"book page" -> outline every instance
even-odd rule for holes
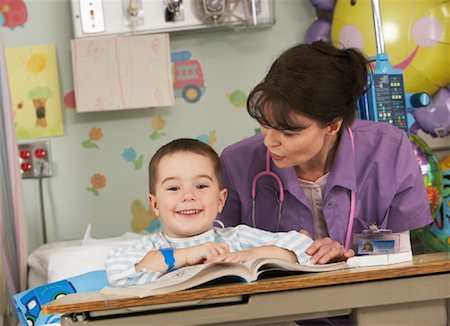
[[[332,263],[323,265],[312,265],[310,266],[302,265],[275,258],[264,258],[247,261],[242,263],[221,262],[186,266],[165,274],[155,281],[149,284],[124,287],[106,287],[101,290],[101,294],[109,294],[124,295],[142,297],[185,290],[224,278],[224,283],[251,282],[256,280],[260,274],[264,273],[281,271],[286,272],[314,272],[331,271],[348,268],[347,262]]]
[[[278,270],[282,271],[303,272],[318,272],[333,271],[342,269],[349,268],[348,264],[345,261],[333,263],[329,263],[321,265],[317,264],[311,265],[303,265],[276,258],[265,258],[263,259],[259,259],[249,262],[252,270],[258,270],[259,274],[262,272],[270,270],[271,271]]]
[[[226,276],[234,276],[233,283],[240,282],[250,282],[256,279],[244,264],[238,263],[219,262],[219,263],[202,264],[183,267],[163,275],[159,279],[152,283],[141,285],[122,287],[114,287],[110,286],[106,287],[101,290],[101,294],[109,294],[124,295],[142,297],[179,291],[189,289]]]

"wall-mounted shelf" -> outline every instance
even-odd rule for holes
[[[74,34],[75,38],[102,36],[120,34],[155,33],[223,27],[265,27],[273,25],[275,21],[273,0],[112,0],[71,0]]]

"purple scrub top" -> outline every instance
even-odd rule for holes
[[[350,137],[346,131],[342,133],[323,197],[322,208],[330,238],[344,243],[350,212],[350,190],[356,191],[356,206],[353,233],[359,233],[372,224],[398,232],[419,228],[432,221],[424,183],[420,168],[407,135],[399,129],[386,123],[378,123],[370,121],[356,120],[351,127],[355,144],[355,155],[353,155]],[[228,199],[219,218],[226,226],[234,226],[242,223],[252,226],[251,213],[251,186],[254,176],[265,168],[265,148],[262,135],[256,135],[229,146],[222,153],[221,158],[223,163],[225,176],[225,185],[228,190]],[[298,230],[304,229],[314,235],[313,217],[310,205],[301,188],[294,168],[279,169],[271,161],[271,170],[281,178],[284,188],[285,199],[283,205],[279,231]],[[274,178],[264,176],[257,181],[256,212],[256,227],[275,232],[278,212],[278,186]]]

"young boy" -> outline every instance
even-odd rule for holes
[[[263,257],[275,257],[302,264],[311,264],[310,257],[304,252],[312,244],[312,239],[296,231],[272,233],[242,225],[230,228],[217,228],[213,226],[217,215],[223,209],[228,191],[224,188],[221,162],[216,152],[208,145],[193,139],[177,139],[160,148],[152,158],[149,165],[149,199],[151,206],[157,217],[161,219],[164,228],[162,232],[145,237],[129,248],[111,250],[106,262],[106,270],[109,282],[115,286],[144,284],[152,282],[165,273],[183,266],[220,261],[237,262]]]

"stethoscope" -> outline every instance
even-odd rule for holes
[[[284,189],[283,184],[280,177],[274,172],[270,170],[270,153],[267,149],[266,155],[266,159],[265,170],[261,171],[255,175],[252,181],[251,195],[252,205],[252,215],[251,215],[253,227],[257,228],[256,227],[256,218],[255,214],[256,206],[256,188],[257,182],[261,177],[268,176],[273,178],[276,180],[278,187],[278,196],[277,200],[278,204],[278,208],[276,229],[278,232],[282,214],[282,210],[284,199]],[[353,225],[355,216],[356,198],[356,191],[352,190],[351,192],[350,205],[350,210],[349,221],[348,225],[344,245],[344,247],[347,251],[350,247]],[[346,129],[349,135],[351,142],[353,157],[355,157],[355,147],[353,135],[351,128],[347,126]]]

